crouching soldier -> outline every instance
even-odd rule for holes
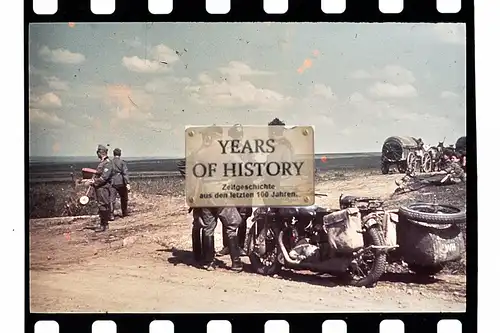
[[[460,158],[457,152],[450,152],[448,156],[450,162],[446,166],[442,173],[446,173],[446,176],[440,181],[443,183],[447,181],[454,182],[452,183],[465,182],[466,180],[466,174],[460,162]]]

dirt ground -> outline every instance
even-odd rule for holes
[[[335,278],[311,273],[285,270],[278,276],[266,277],[251,273],[247,264],[243,273],[230,272],[223,266],[230,263],[229,257],[223,257],[218,270],[210,272],[193,267],[190,233],[191,221],[183,197],[147,196],[131,193],[132,216],[111,222],[109,232],[97,234],[87,228],[97,217],[30,220],[30,252],[31,312],[331,312],[372,311],[377,312],[466,311],[466,280],[464,275],[439,275],[431,281],[417,281],[415,275],[408,273],[387,273],[375,288],[356,288],[339,285]],[[316,204],[337,207],[339,194],[367,195],[386,197],[394,191],[394,181],[401,175],[367,175],[367,176],[325,182],[317,186],[317,192],[326,193],[328,197],[318,197]],[[216,244],[221,247],[221,228],[217,227]],[[243,259],[248,265],[248,258]]]

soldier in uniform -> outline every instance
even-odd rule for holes
[[[285,128],[286,124],[278,118],[274,118],[271,122],[268,123],[269,129],[269,137],[274,139],[276,143],[275,150],[274,152],[268,155],[267,162],[276,161],[290,161],[294,155],[293,147],[288,139],[284,136]],[[283,177],[272,177],[268,176],[265,182],[269,184],[274,184],[277,192],[281,187],[281,181]],[[264,199],[264,203],[268,200]]]
[[[214,261],[215,257],[214,236],[215,229],[217,225],[217,220],[220,219],[222,223],[226,228],[227,240],[232,263],[231,270],[240,272],[243,268],[240,257],[240,253],[237,240],[237,231],[242,219],[236,207],[206,207],[193,209],[194,222],[193,232],[201,227],[202,239],[201,243],[202,247],[202,260],[205,269],[212,270],[215,268]],[[213,156],[220,153],[220,147],[215,141],[217,137],[221,137],[223,132],[222,128],[216,126],[212,126],[206,130],[202,137],[203,141],[202,150],[197,154],[209,156]]]
[[[442,182],[444,182],[449,179],[452,182],[465,182],[466,180],[466,174],[460,162],[460,158],[456,152],[452,152],[450,153],[449,154],[449,162],[446,167],[443,171],[442,173],[446,173],[446,175],[443,179]]]
[[[251,207],[237,207],[239,213],[242,219],[241,223],[238,228],[237,233],[238,244],[240,253],[240,256],[247,256],[244,250],[247,228],[247,219],[251,214],[252,210]],[[223,249],[217,252],[217,256],[224,256],[230,254],[229,247],[228,236],[226,227],[222,225]],[[232,139],[239,140],[243,139],[243,129],[241,124],[236,124],[229,130],[228,134]],[[242,144],[240,142],[240,147]]]
[[[448,149],[444,151],[443,159],[447,162],[446,163],[444,170],[426,174],[427,178],[429,176],[446,175],[438,180],[428,179],[421,179],[416,176],[414,172],[408,171],[406,175],[400,180],[396,180],[397,187],[396,192],[399,193],[406,192],[419,189],[425,186],[433,185],[437,185],[462,182],[466,182],[466,174],[464,171],[457,153],[456,153]]]
[[[93,180],[89,180],[88,183],[92,185],[95,190],[99,213],[100,221],[100,226],[95,230],[98,232],[106,231],[110,217],[110,196],[113,167],[108,155],[108,149],[103,145],[98,145],[96,153],[100,161],[100,162],[96,170],[96,174]]]
[[[130,181],[128,172],[128,168],[126,162],[121,159],[121,149],[115,148],[113,151],[114,158],[112,159],[113,171],[111,193],[111,199],[110,197],[111,205],[111,215],[110,220],[113,221],[114,219],[114,207],[116,200],[118,194],[120,197],[121,209],[122,213],[122,217],[128,216],[128,209],[127,211],[128,201],[128,193],[130,190]]]

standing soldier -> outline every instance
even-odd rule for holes
[[[240,255],[241,256],[245,256],[246,254],[244,250],[247,228],[247,218],[251,215],[252,211],[251,207],[237,207],[238,211],[242,219],[241,223],[238,228],[237,233],[237,237]],[[222,229],[223,245],[223,249],[217,252],[217,256],[224,256],[230,253],[229,249],[229,245],[227,231],[226,227],[223,224]],[[237,124],[229,129],[228,135],[234,140],[241,140],[243,137],[243,129],[241,124]],[[243,143],[241,141],[239,145],[241,147]]]
[[[204,207],[193,209],[194,223],[193,231],[200,230],[197,228],[202,228],[202,239],[201,243],[204,268],[211,271],[215,268],[214,261],[215,257],[214,236],[215,229],[217,225],[217,220],[220,219],[222,223],[226,228],[226,232],[228,237],[227,241],[232,262],[231,270],[240,272],[243,268],[240,257],[240,253],[237,240],[237,229],[242,219],[236,207]],[[216,137],[221,137],[223,132],[222,128],[216,126],[208,127],[202,136],[203,143],[197,155],[201,155],[213,157],[214,154],[220,154],[220,147],[216,142]],[[196,193],[202,189],[198,187]],[[194,235],[194,240],[198,235]]]
[[[275,149],[273,153],[268,154],[267,158],[267,162],[278,161],[291,161],[294,156],[294,151],[292,146],[289,140],[285,137],[286,125],[284,122],[277,118],[275,118],[270,122],[268,123],[269,131],[269,138],[274,139],[276,144]],[[267,176],[265,180],[266,184],[272,184],[275,186],[275,190],[278,191],[282,190],[282,181],[287,179],[284,177],[275,177]],[[263,198],[264,204],[271,200]]]
[[[110,217],[110,196],[113,166],[108,156],[108,149],[103,145],[98,145],[96,153],[100,161],[100,162],[96,170],[96,174],[94,179],[87,182],[94,187],[95,190],[99,213],[100,221],[100,226],[96,230],[96,232],[102,232],[107,230]]]
[[[111,193],[111,199],[110,197],[111,205],[111,213],[110,220],[113,221],[114,219],[114,207],[116,200],[118,194],[120,197],[121,209],[122,213],[122,217],[128,216],[127,204],[128,206],[128,193],[130,189],[130,183],[128,169],[126,162],[121,159],[121,149],[115,148],[113,151],[114,158],[112,159],[113,171]]]

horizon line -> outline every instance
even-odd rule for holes
[[[91,155],[29,155],[28,158],[81,158],[96,157]],[[368,154],[381,153],[378,151],[355,151],[353,152],[318,152],[313,154],[318,155],[339,154]],[[127,158],[153,158],[162,159],[181,158],[185,158],[182,156],[163,156],[131,156]]]

